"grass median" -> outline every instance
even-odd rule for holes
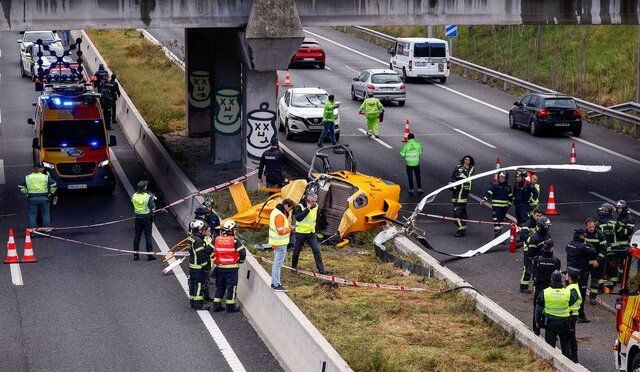
[[[289,290],[288,295],[351,366],[355,371],[496,371],[500,370],[521,371],[541,371],[552,370],[551,366],[528,349],[518,346],[511,335],[486,320],[475,308],[473,301],[455,292],[442,294],[443,282],[406,273],[390,264],[379,262],[371,245],[375,232],[357,234],[345,248],[322,247],[325,264],[335,275],[357,281],[390,284],[424,288],[425,292],[406,292],[328,285],[310,277],[294,275],[283,269],[283,281]],[[122,85],[156,134],[161,135],[184,126],[184,107],[184,79],[182,71],[169,65],[162,51],[140,38],[136,31],[94,31],[89,34],[112,70],[119,75]],[[228,192],[224,191],[210,195],[218,212],[225,218],[234,213],[233,203]],[[246,245],[266,242],[266,228],[258,230],[243,229],[241,233]],[[314,268],[312,255],[307,247],[301,256],[300,268]],[[272,258],[271,251],[253,251],[255,255]],[[264,198],[264,194],[250,193],[252,201]],[[265,269],[270,272],[270,265],[263,262]]]

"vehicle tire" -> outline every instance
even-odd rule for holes
[[[393,65],[390,61],[389,65],[389,69],[393,71],[394,71]]]
[[[366,100],[367,96],[367,92],[365,91],[363,91],[362,97],[362,101]]]
[[[277,114],[278,122],[278,130],[280,133],[284,132],[285,128],[278,112]]]
[[[114,181],[112,184],[107,186],[102,189],[104,190],[102,190],[104,194],[109,194],[107,195],[113,194],[116,188],[117,183]]]
[[[25,74],[24,66],[22,62],[20,62],[20,69],[21,77],[23,78],[27,77],[26,72]]]
[[[285,122],[284,128],[285,134],[285,138],[288,140],[293,140],[293,133],[290,132],[288,122]]]
[[[353,101],[357,101],[358,99],[355,93],[355,91],[353,87],[351,87],[351,98]]]
[[[442,77],[438,79],[440,84],[445,84],[447,79],[446,77]]]
[[[539,136],[541,132],[540,128],[539,127],[535,122],[534,120],[530,120],[529,127],[529,131],[532,136]]]
[[[320,69],[325,69],[325,63],[321,63],[318,65]]]
[[[31,70],[31,79],[34,83],[36,79],[35,73],[33,67]]]
[[[573,130],[572,129],[572,133],[574,137],[579,137],[581,133],[581,129],[582,129],[581,127]]]
[[[509,127],[512,129],[517,129],[518,126],[517,125],[515,122],[515,119],[513,115],[511,114],[509,114]]]
[[[402,75],[402,81],[406,83],[409,79],[406,73],[406,70],[403,66]]]
[[[398,105],[401,107],[405,106],[406,102],[407,101],[398,101]]]

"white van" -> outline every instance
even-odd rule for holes
[[[441,39],[429,38],[398,38],[394,47],[388,50],[391,55],[390,64],[390,68],[400,74],[405,81],[409,78],[417,78],[438,79],[440,83],[444,84],[450,73],[449,48],[447,41]]]

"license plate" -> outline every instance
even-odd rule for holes
[[[68,189],[72,190],[77,189],[87,189],[87,184],[70,184],[69,186],[68,184]]]
[[[313,61],[316,59],[312,58],[303,58],[304,61]]]
[[[426,66],[426,62],[416,62],[416,66],[419,67],[421,67]]]
[[[570,125],[570,123],[558,123],[557,122],[556,127],[569,127]]]

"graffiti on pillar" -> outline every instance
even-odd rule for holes
[[[215,97],[215,109],[214,126],[216,133],[228,136],[233,136],[238,135],[241,131],[241,112],[240,93],[238,89],[230,88],[216,90]]]
[[[269,148],[271,139],[277,136],[275,123],[276,121],[276,113],[270,110],[267,101],[260,104],[259,109],[252,111],[247,114],[247,124],[248,128],[247,141],[247,154],[254,164],[258,163],[264,151]]]
[[[211,90],[210,73],[206,71],[192,71],[189,76],[189,102],[191,106],[200,109],[209,109],[211,102]]]

